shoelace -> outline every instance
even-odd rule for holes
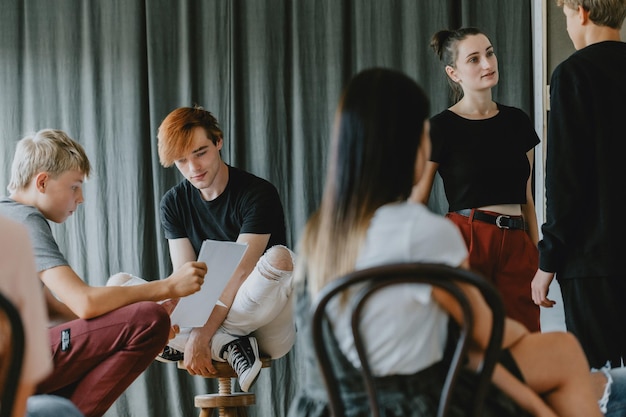
[[[247,360],[245,356],[237,345],[232,345],[229,353],[229,357],[231,364],[231,366],[239,376],[248,368],[250,367]]]

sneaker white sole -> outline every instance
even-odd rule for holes
[[[155,357],[155,361],[156,360],[163,363],[175,363],[179,361],[177,361],[166,359],[159,355],[160,356]]]
[[[243,382],[239,379],[240,386],[242,391],[248,392],[251,387],[256,381],[260,375],[260,371],[262,367],[262,362],[258,359],[249,371],[249,374],[254,375],[253,379],[247,376]]]
[[[249,341],[252,346],[253,350],[256,354],[255,355],[256,360],[246,375],[246,377],[243,381],[239,377],[239,383],[242,391],[247,392],[256,381],[260,373],[262,366],[262,362],[259,357],[258,350],[258,344],[255,338],[251,337]]]

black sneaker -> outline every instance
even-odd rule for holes
[[[257,340],[253,337],[241,337],[225,345],[220,352],[220,356],[228,362],[237,374],[239,383],[242,391],[247,392],[256,380],[262,367],[262,363],[259,357]]]
[[[184,353],[172,348],[169,346],[165,346],[164,350],[155,358],[158,361],[166,363],[177,362],[184,359]]]

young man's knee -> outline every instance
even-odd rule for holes
[[[111,276],[107,281],[106,286],[126,286],[139,285],[148,282],[143,279],[135,276],[131,274],[123,272],[119,272]]]
[[[129,281],[132,279],[132,275],[131,275],[127,273],[121,272],[113,275],[107,280],[106,286],[123,286]]]
[[[275,268],[284,271],[289,271],[293,270],[293,254],[287,247],[280,245],[275,246],[267,250],[265,257],[269,263],[271,265]]]
[[[270,247],[261,258],[257,266],[260,272],[265,278],[272,279],[280,279],[284,274],[284,273],[293,271],[294,261],[292,252],[286,247],[281,245]]]
[[[160,341],[163,340],[162,346],[166,343],[169,338],[171,324],[169,315],[165,309],[157,303],[144,301],[131,305],[135,307],[134,315],[135,319],[131,321],[136,325],[137,331],[143,332],[144,330],[148,330],[152,337]],[[156,343],[156,345],[160,345],[160,343]]]
[[[154,302],[146,301],[141,301],[130,305],[135,307],[135,317],[137,321],[140,321],[149,325],[155,325],[169,329],[170,325],[170,317],[166,310],[160,305]]]

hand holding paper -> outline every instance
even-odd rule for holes
[[[204,283],[199,291],[181,299],[171,315],[171,324],[183,327],[200,327],[205,324],[226,285],[240,262],[247,249],[247,245],[235,242],[205,240],[201,248],[198,261],[206,263],[208,270]]]

